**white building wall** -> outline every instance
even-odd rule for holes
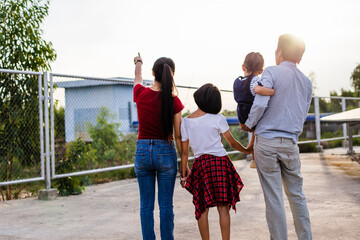
[[[86,129],[85,122],[91,122],[92,124],[96,124],[96,116],[100,107],[105,107],[109,109],[111,113],[115,115],[115,122],[122,124],[119,129],[124,135],[135,130],[131,126],[130,117],[131,115],[131,121],[137,121],[137,114],[135,105],[133,102],[133,93],[132,95],[133,87],[130,85],[108,85],[106,86],[83,87],[79,88],[65,88],[65,132],[66,142],[76,140],[77,137],[82,137],[84,141],[89,141],[90,137],[83,131]],[[131,107],[131,112],[129,112],[129,102]],[[85,123],[79,125],[79,122]]]

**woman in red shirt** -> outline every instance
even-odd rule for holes
[[[153,209],[154,211],[155,189],[155,181],[157,178],[158,188],[158,199],[160,214],[160,225],[161,239],[174,239],[173,232],[174,226],[173,199],[174,187],[177,170],[177,157],[174,143],[173,129],[175,136],[175,141],[180,153],[181,151],[181,139],[180,135],[181,111],[184,107],[179,98],[174,95],[175,86],[173,77],[175,69],[175,63],[169,58],[161,57],[153,64],[152,73],[155,78],[154,85],[145,88],[142,84],[142,76],[141,72],[142,64],[142,59],[139,54],[134,60],[135,64],[134,97],[137,107],[139,125],[139,129],[135,159],[135,172],[138,180],[140,195],[140,208],[142,235],[144,239],[155,239]]]

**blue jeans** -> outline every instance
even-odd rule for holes
[[[161,239],[168,240],[174,239],[173,232],[174,228],[173,197],[177,168],[177,160],[176,151],[174,145],[174,141],[170,142],[162,140],[148,139],[142,139],[137,141],[137,146],[135,158],[135,171],[138,181],[140,193],[140,210],[142,234],[144,240],[151,240],[156,239],[154,229],[154,216],[153,216],[155,196],[155,180],[157,177],[158,187],[158,201],[160,213],[160,225]]]

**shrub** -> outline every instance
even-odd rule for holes
[[[299,145],[298,144],[299,148],[300,153],[315,152],[318,152],[317,145],[317,143],[308,143],[304,144],[300,144]]]
[[[56,168],[56,171],[58,174],[62,174],[81,170],[81,166],[87,166],[89,162],[96,160],[95,152],[92,148],[79,138],[78,139],[67,144],[66,148],[65,159],[60,160],[59,164]],[[56,189],[58,189],[59,195],[63,196],[67,196],[71,194],[81,194],[85,189],[80,183],[80,177],[66,177],[55,180]]]
[[[134,163],[136,148],[137,135],[135,134],[126,134],[122,139],[122,141],[117,143],[115,147],[116,147],[116,152],[117,154],[116,159],[120,159],[122,164],[127,164]]]

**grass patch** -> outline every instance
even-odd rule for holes
[[[357,155],[349,156],[337,155],[333,155],[325,158],[331,166],[337,167],[338,168],[344,171],[347,175],[351,176],[360,177],[360,165],[359,161],[353,159],[359,159],[360,157],[360,156],[358,153]]]

